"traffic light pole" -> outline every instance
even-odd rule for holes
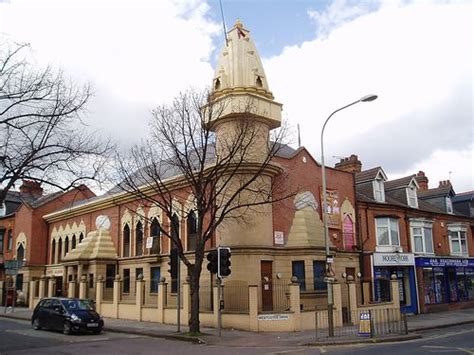
[[[177,264],[177,331],[179,334],[180,330],[180,319],[181,297],[181,286],[180,267],[180,259],[178,255]]]
[[[220,277],[217,277],[216,283],[217,285],[218,301],[218,313],[217,324],[218,336],[221,337],[222,313],[221,305],[222,303],[222,288],[221,290],[222,285],[222,281]]]

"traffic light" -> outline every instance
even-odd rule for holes
[[[217,273],[218,269],[218,259],[217,250],[212,250],[208,253],[207,258],[208,262],[207,269],[212,273]]]
[[[222,278],[225,277],[229,276],[231,273],[231,268],[230,270],[231,262],[231,253],[230,248],[224,247],[219,247],[218,250],[218,277]]]
[[[168,271],[170,274],[172,280],[175,279],[177,279],[178,273],[178,249],[176,248],[172,248],[174,249],[171,249],[170,257],[170,261],[168,263],[169,267]]]

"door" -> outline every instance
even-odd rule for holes
[[[261,269],[262,291],[262,311],[273,311],[273,296],[272,273],[272,261],[261,261]]]
[[[415,270],[412,266],[407,268],[401,268],[397,270],[397,276],[399,283],[399,288],[401,311],[403,313],[410,313],[414,314],[418,313],[417,300],[417,295],[415,279]]]
[[[61,297],[63,294],[63,278],[62,276],[60,277],[55,277],[55,297]]]

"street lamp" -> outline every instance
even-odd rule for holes
[[[323,141],[325,128],[328,122],[334,114],[340,111],[360,102],[369,102],[377,99],[377,95],[366,95],[358,100],[340,108],[331,113],[324,123],[321,132],[321,164],[323,191],[323,203],[322,201],[324,233],[326,254],[326,282],[328,283],[327,287],[328,305],[328,319],[329,335],[330,337],[334,336],[333,311],[333,292],[329,272],[330,268],[330,264],[328,263],[330,256],[327,215],[327,200],[326,177],[325,171],[324,150],[324,146]]]

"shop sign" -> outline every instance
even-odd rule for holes
[[[427,258],[421,257],[423,258],[416,258],[416,266],[421,267],[474,267],[474,259],[452,258]]]
[[[56,269],[50,270],[52,269],[48,270],[47,269],[46,275],[49,276],[63,276],[63,270],[61,269]]]
[[[256,318],[260,321],[276,321],[285,320],[289,320],[289,315],[285,314],[269,314],[267,315],[260,315]]]
[[[406,253],[373,253],[374,266],[389,266],[410,265],[414,265],[414,255]]]

